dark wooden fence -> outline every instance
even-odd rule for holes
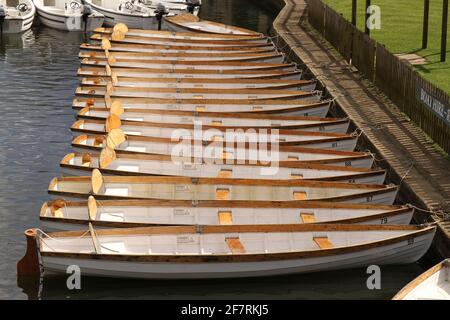
[[[382,45],[378,43],[356,28],[341,15],[319,0],[308,0],[308,17],[310,24],[328,40],[348,62],[355,66],[366,77],[377,85],[395,104],[417,124],[438,144],[450,154],[450,96],[425,79],[407,63],[401,60],[390,52]]]

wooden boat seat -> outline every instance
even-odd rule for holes
[[[296,173],[292,172],[291,174],[291,178],[294,179],[303,179],[303,174],[299,173]]]
[[[226,237],[225,240],[229,248],[233,254],[241,254],[246,252],[246,251],[243,245],[238,237]]]
[[[220,178],[231,178],[232,176],[232,169],[221,169],[219,172],[219,173],[217,177]]]
[[[219,211],[218,214],[219,221],[220,225],[232,225],[232,212],[230,211]]]
[[[296,200],[306,200],[307,198],[307,193],[304,191],[294,191],[293,194],[293,199]]]
[[[230,191],[231,190],[223,188],[219,188],[217,189],[216,190],[216,200],[227,200],[229,199],[229,195]]]
[[[330,249],[334,247],[332,243],[331,242],[328,237],[313,237],[314,242],[318,245],[320,249]]]
[[[300,217],[302,222],[305,223],[314,223],[316,222],[314,213],[300,213]]]

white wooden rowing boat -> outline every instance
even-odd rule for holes
[[[178,32],[183,32],[187,31],[194,32],[200,32],[216,34],[247,35],[258,37],[262,36],[261,34],[251,30],[234,26],[226,25],[224,24],[206,20],[203,20],[194,15],[188,13],[184,13],[173,17],[169,17],[165,18],[165,22],[168,28],[173,31]]]
[[[53,196],[67,198],[86,198],[92,194],[99,199],[150,199],[173,200],[188,200],[192,201],[207,200],[265,201],[291,201],[314,200],[334,201],[350,203],[367,203],[392,205],[395,200],[398,188],[394,186],[371,184],[359,184],[303,180],[299,179],[287,180],[271,180],[216,178],[201,178],[142,176],[103,176],[98,169],[94,169],[91,176],[63,177],[53,178],[49,185],[48,193]]]
[[[45,230],[76,230],[86,227],[90,221],[94,226],[105,228],[144,227],[160,225],[251,225],[272,224],[339,223],[405,225],[410,223],[414,209],[409,206],[398,206],[347,204],[320,201],[312,202],[307,201],[295,202],[262,202],[200,201],[194,205],[189,201],[131,200],[104,200],[98,201],[91,195],[87,201],[72,202],[59,199],[43,203],[40,212],[41,227]]]
[[[180,142],[175,142],[170,139],[147,139],[142,137],[130,136],[125,136],[121,129],[114,129],[105,136],[101,135],[81,135],[74,138],[71,145],[74,150],[78,152],[88,152],[94,154],[100,153],[102,149],[107,146],[114,149],[119,154],[149,154],[170,155],[175,154],[179,156],[190,157],[205,158],[205,161],[211,161],[211,159],[226,159],[244,161],[264,161],[267,159],[265,152],[260,152],[259,148],[251,146],[246,148],[238,146],[234,147],[228,147],[225,145],[212,142],[208,144],[203,144],[201,149],[194,145],[186,146],[181,151],[177,149]],[[338,166],[342,166],[360,168],[371,168],[374,161],[374,157],[371,153],[337,151],[296,147],[279,147],[274,149],[268,149],[273,156],[280,161],[295,161],[326,164]],[[214,143],[214,153],[210,154],[207,151],[212,143]]]
[[[87,107],[80,110],[76,116],[80,119],[105,120],[112,115],[118,116],[121,121],[139,122],[150,127],[155,126],[163,126],[172,127],[176,124],[191,125],[210,127],[239,128],[247,129],[254,128],[274,128],[290,130],[304,130],[310,127],[312,131],[316,130],[321,132],[340,133],[346,133],[349,126],[349,120],[345,118],[290,117],[267,114],[255,114],[251,113],[237,115],[229,113],[191,112],[187,111],[165,110],[124,109],[120,104],[116,103],[109,108],[99,108]]]
[[[80,83],[84,86],[106,86],[109,82],[113,81],[114,87],[131,87],[154,88],[172,88],[183,89],[194,88],[217,89],[269,89],[298,90],[306,92],[315,91],[317,82],[314,80],[291,80],[269,79],[222,79],[206,78],[202,79],[194,78],[142,78],[120,77],[99,77],[91,78],[82,78]]]
[[[236,43],[241,42],[264,43],[268,43],[269,39],[262,34],[259,33],[235,35],[229,34],[212,34],[199,31],[183,31],[177,32],[161,30],[145,30],[129,28],[130,27],[120,23],[111,28],[97,28],[95,31],[95,35],[94,40],[98,40],[100,35],[114,41],[118,41],[129,38],[139,38],[143,40],[163,39],[167,42],[181,42],[198,41],[207,42],[205,41],[214,42],[219,41]]]
[[[164,53],[151,54],[139,52],[117,52],[105,54],[106,53],[81,51],[80,50],[79,57],[81,59],[89,58],[87,59],[107,60],[107,55],[109,59],[123,59],[135,63],[151,63],[154,61],[166,60],[191,62],[192,61],[200,61],[206,64],[209,61],[222,61],[224,62],[229,61],[271,63],[276,64],[282,63],[286,60],[284,54],[272,51],[273,52],[253,53],[237,53],[217,55],[194,54]]]
[[[73,100],[72,108],[78,110],[87,107],[109,108],[115,103],[120,103],[126,109],[161,110],[172,110],[196,112],[216,112],[246,114],[273,114],[285,116],[298,116],[325,117],[328,113],[332,101],[323,101],[316,103],[302,103],[296,100],[241,100],[197,99],[181,99],[183,100],[169,99],[137,98],[126,98],[116,97],[113,99],[78,97]]]
[[[20,33],[30,29],[33,23],[35,15],[36,9],[34,3],[30,0],[0,0],[0,9],[3,19],[0,23],[1,24],[1,28],[0,32],[6,34]]]
[[[33,0],[37,10],[37,14],[41,23],[51,28],[67,31],[91,31],[99,27],[103,24],[105,17],[101,12],[94,10],[83,5],[81,1],[77,0]]]
[[[89,231],[69,231],[40,236],[38,246],[44,272],[58,272],[66,274],[67,266],[78,265],[85,275],[130,278],[162,279],[203,278],[225,278],[250,277],[312,272],[377,265],[413,263],[423,256],[430,246],[437,227],[407,226],[300,224],[269,226],[265,225],[249,226],[204,226],[158,227],[96,230],[89,224]]]
[[[136,87],[115,87],[110,81],[107,86],[81,86],[76,89],[76,95],[80,96],[99,97],[103,97],[108,96],[113,98],[118,97],[141,98],[166,99],[213,99],[219,96],[223,99],[238,99],[242,100],[249,99],[264,99],[268,100],[285,99],[290,99],[299,100],[305,103],[310,103],[319,102],[321,98],[321,91],[308,92],[289,90],[247,89],[218,89],[196,88],[158,88]]]
[[[148,77],[169,78],[205,78],[228,79],[234,79],[238,78],[247,79],[273,79],[296,80],[300,80],[302,77],[302,71],[300,70],[290,71],[291,68],[270,68],[254,70],[199,70],[184,68],[159,68],[149,69],[127,68],[112,68],[108,66],[104,68],[96,67],[88,67],[84,66],[78,70],[78,76],[92,76],[96,77],[101,76],[112,76],[113,74],[119,77],[148,78]]]
[[[302,146],[306,147],[342,151],[353,151],[356,146],[358,136],[341,134],[316,132],[318,128],[310,127],[306,129],[311,131],[268,129],[250,129],[245,131],[241,128],[224,128],[216,126],[207,126],[197,127],[190,125],[174,124],[169,128],[167,124],[155,125],[149,127],[141,122],[131,121],[121,121],[117,117],[114,119],[110,119],[106,121],[96,120],[78,120],[71,127],[72,133],[76,136],[82,134],[105,134],[116,128],[121,128],[126,136],[133,136],[151,140],[160,138],[171,139],[174,141],[181,141],[202,144],[206,141],[222,142],[231,147],[238,145],[245,147],[250,144],[257,146],[268,146],[272,145],[283,146]]]
[[[450,300],[450,259],[446,259],[423,273],[409,283],[393,297],[393,300]]]
[[[131,59],[117,59],[112,56],[107,60],[95,58],[85,58],[80,61],[83,66],[98,66],[102,67],[109,66],[117,69],[118,67],[130,69],[136,68],[141,73],[145,73],[154,69],[169,69],[176,70],[180,69],[201,70],[214,70],[217,74],[217,70],[271,70],[296,71],[296,64],[271,63],[238,61],[212,61],[208,60],[200,61],[186,61],[162,60],[142,61]]]
[[[260,47],[261,45],[265,46],[269,43],[269,39],[265,37],[244,37],[240,38],[232,37],[216,39],[206,38],[204,36],[198,37],[197,34],[177,36],[172,34],[165,36],[153,36],[149,37],[144,35],[134,36],[117,31],[110,34],[95,33],[89,38],[94,41],[100,41],[103,39],[107,39],[112,42],[127,44],[156,45],[160,45],[163,44],[173,46],[179,45],[184,46],[188,45],[206,48],[223,47]]]
[[[267,180],[280,180],[301,179],[346,182],[350,183],[381,184],[385,181],[385,170],[369,169],[294,162],[279,162],[271,153],[266,153],[267,161],[263,161],[253,164],[249,162],[242,163],[228,159],[213,159],[209,160],[183,157],[176,155],[149,155],[121,154],[117,155],[113,149],[105,147],[100,154],[74,153],[67,154],[60,162],[60,166],[64,175],[81,175],[88,174],[96,168],[104,174],[112,175],[145,176],[170,176],[212,178],[254,179]]]
[[[130,52],[153,53],[163,54],[170,53],[181,53],[190,54],[192,53],[212,55],[217,54],[223,54],[238,53],[243,54],[271,52],[275,52],[278,50],[271,44],[261,44],[258,46],[246,46],[242,47],[236,46],[222,46],[224,47],[216,46],[211,48],[209,47],[199,47],[187,44],[185,46],[179,45],[153,44],[155,45],[136,44],[132,44],[112,42],[106,39],[101,39],[103,41],[93,40],[89,43],[83,43],[79,46],[81,52],[105,51],[104,43],[110,44],[107,47],[110,52]]]

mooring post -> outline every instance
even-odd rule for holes
[[[441,62],[445,62],[446,60],[447,37],[448,16],[448,0],[444,0],[443,3],[442,25],[441,42]]]
[[[352,25],[356,26],[357,20],[357,0],[352,0],[352,19],[351,21]]]
[[[370,35],[369,21],[371,14],[370,16],[369,8],[371,5],[371,0],[366,0],[365,11],[365,33],[368,35]]]
[[[422,47],[422,49],[426,49],[428,44],[428,36],[429,16],[429,11],[430,1],[428,0],[424,0],[424,8],[423,27]]]

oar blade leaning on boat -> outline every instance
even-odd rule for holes
[[[436,227],[407,226],[300,224],[294,225],[212,226],[187,226],[97,230],[89,225],[90,234],[85,231],[69,231],[39,236],[39,251],[44,271],[66,272],[68,265],[78,265],[84,271],[84,275],[130,278],[164,279],[225,278],[268,276],[361,267],[369,265],[380,265],[413,263],[425,254],[432,242]]]
[[[397,186],[355,184],[332,182],[301,180],[297,179],[291,180],[271,180],[216,178],[195,178],[148,176],[103,176],[98,169],[94,169],[91,176],[53,178],[49,185],[48,191],[52,196],[68,198],[86,198],[90,195],[94,195],[99,199],[150,199],[173,200],[218,200],[251,201],[292,201],[313,200],[332,201],[354,203],[393,204],[397,193]]]

